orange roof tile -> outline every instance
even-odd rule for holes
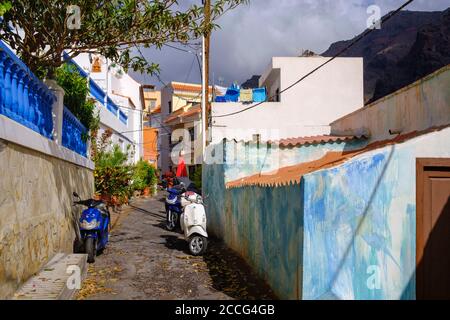
[[[164,123],[168,124],[176,120],[183,120],[183,118],[186,118],[193,115],[199,114],[201,111],[201,106],[200,104],[196,104],[185,110],[185,106],[177,110],[171,114],[165,119]]]
[[[179,91],[184,91],[188,92],[201,93],[202,86],[201,85],[193,84],[188,84],[176,83],[172,82],[171,85],[174,90]],[[212,86],[210,86],[209,89],[209,93],[212,93]]]
[[[327,152],[324,157],[313,161],[285,167],[281,168],[276,171],[254,175],[230,182],[226,184],[226,188],[233,188],[256,185],[263,186],[279,186],[298,183],[303,175],[317,170],[330,167],[338,164],[350,158],[356,154],[356,152],[347,151],[349,152]]]
[[[291,166],[284,167],[272,172],[261,174],[257,174],[226,183],[226,188],[237,188],[247,186],[254,186],[256,185],[265,187],[270,186],[272,187],[277,186],[287,185],[291,183],[299,183],[303,175],[322,169],[333,167],[350,159],[351,158],[363,153],[390,145],[404,142],[408,140],[424,134],[444,129],[450,127],[450,125],[443,125],[445,126],[435,127],[421,131],[416,131],[408,133],[402,134],[392,139],[374,142],[363,148],[351,151],[333,152],[328,152],[322,158],[312,161]]]
[[[159,104],[157,107],[153,109],[150,113],[152,114],[156,114],[161,113],[161,107]]]
[[[275,143],[282,147],[293,147],[302,145],[313,144],[340,142],[363,139],[367,139],[367,137],[363,135],[357,136],[352,135],[344,136],[320,135],[316,136],[302,137],[293,138],[289,138],[283,139],[276,141],[271,141],[271,143]]]

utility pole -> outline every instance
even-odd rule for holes
[[[208,123],[210,109],[209,102],[209,60],[210,38],[210,32],[208,31],[203,34],[202,41],[202,81],[202,147],[203,161],[205,160],[207,135]],[[210,10],[211,0],[202,0],[202,4],[204,5],[204,26],[209,25],[210,21]]]

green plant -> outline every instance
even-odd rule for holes
[[[0,16],[2,16],[8,11],[12,8],[12,6],[10,2],[8,1],[3,1],[1,2],[0,3]]]
[[[195,170],[192,177],[192,183],[194,184],[197,189],[201,190],[202,188],[202,166],[200,165],[198,165]]]
[[[130,196],[130,183],[132,175],[131,167],[127,166],[117,166],[115,167],[96,167],[94,174],[95,188],[97,193],[101,195],[105,195],[113,197],[117,197],[120,201]]]
[[[127,163],[130,156],[130,148],[123,152],[118,145],[112,145],[110,141],[111,133],[107,131],[103,134],[100,142],[94,146],[95,150],[93,153],[93,161],[95,162],[94,179],[96,193],[101,195],[118,198],[119,204],[124,203],[131,196],[133,189],[131,183],[133,175],[133,167]]]
[[[92,131],[97,128],[99,120],[99,115],[95,113],[95,101],[87,98],[88,96],[88,88],[87,79],[80,75],[74,65],[68,64],[64,64],[56,70],[56,82],[63,88],[65,93],[64,98],[64,104],[87,129]]]
[[[134,168],[133,173],[133,185],[134,190],[143,190],[147,187],[154,185],[157,181],[156,171],[155,167],[148,163],[148,162],[141,159],[137,163]]]

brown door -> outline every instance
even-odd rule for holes
[[[417,290],[416,294],[418,299],[450,299],[450,159],[417,159],[417,235],[416,257],[417,261],[416,278],[416,286]]]

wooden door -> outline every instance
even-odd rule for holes
[[[416,295],[418,299],[450,299],[450,159],[417,159],[417,190],[416,257],[417,261],[416,272]]]

